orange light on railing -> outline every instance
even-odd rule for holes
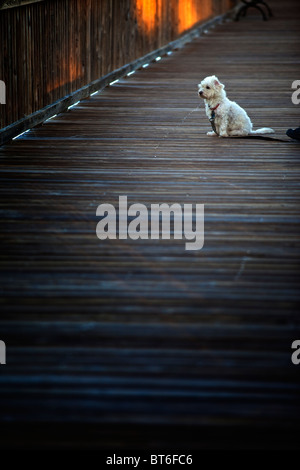
[[[169,15],[173,5],[174,13],[174,17],[177,24],[177,32],[180,34],[194,26],[198,22],[207,18],[212,14],[212,0],[177,0],[172,2],[172,7],[170,4]],[[136,4],[137,20],[139,25],[143,28],[144,32],[151,33],[155,28],[157,26],[164,23],[165,8],[163,8],[164,3],[169,0],[135,0]]]
[[[65,89],[62,91],[66,94],[70,93],[70,90],[63,87],[65,87],[75,82],[80,79],[81,75],[79,66],[77,62],[76,63],[77,58],[73,57],[73,58],[70,57],[68,62],[65,60],[61,61],[59,69],[60,74],[56,73],[56,80],[52,81],[50,76],[48,79],[46,86],[47,93],[51,93],[55,90],[62,88]]]
[[[195,0],[183,0],[185,1],[180,0],[178,6],[178,18],[179,22],[178,27],[178,32],[181,33],[186,30],[190,28],[201,19],[202,16],[199,18],[196,6],[196,4]]]

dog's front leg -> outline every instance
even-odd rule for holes
[[[225,117],[223,117],[220,125],[219,132],[219,136],[222,137],[229,137],[227,132],[228,126],[228,119]]]
[[[211,136],[217,136],[217,135],[214,131],[210,131],[206,133],[208,134],[206,135]]]

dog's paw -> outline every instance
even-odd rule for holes
[[[214,131],[210,131],[206,133],[208,134],[206,135],[211,136],[216,136],[217,135]]]
[[[225,138],[230,136],[225,132],[222,133],[220,133],[220,137],[225,137]]]

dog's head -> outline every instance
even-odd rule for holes
[[[214,76],[207,77],[198,84],[198,93],[200,97],[207,100],[211,100],[220,97],[225,94],[224,90],[225,86],[224,85],[220,83],[219,79],[215,76],[213,75]]]

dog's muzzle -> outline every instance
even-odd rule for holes
[[[203,95],[203,91],[199,91],[198,93],[200,97],[201,96]]]

